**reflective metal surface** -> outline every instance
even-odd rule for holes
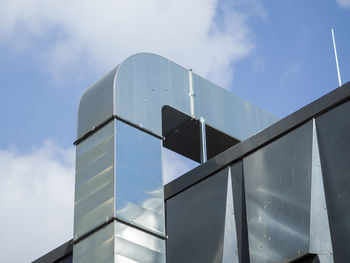
[[[118,222],[115,225],[115,254],[116,252],[115,262],[122,263],[136,262],[151,263],[165,263],[165,241],[154,236]]]
[[[104,221],[106,217],[113,215],[114,209],[114,123],[111,122],[78,145],[76,151],[75,203],[74,206],[74,236],[79,236],[88,231],[100,223]]]
[[[208,118],[209,130],[220,130],[233,138],[234,142],[246,138],[278,120],[270,114],[234,96],[229,92],[201,78],[184,68],[160,56],[149,54],[137,54],[128,58],[85,92],[80,102],[78,116],[78,131],[76,173],[76,184],[74,234],[77,242],[74,246],[76,253],[74,262],[84,262],[95,250],[101,253],[103,247],[115,246],[115,259],[119,262],[127,262],[140,261],[143,256],[142,262],[164,262],[164,241],[161,237],[165,235],[164,196],[163,189],[161,152],[162,142],[159,138],[163,137],[162,122],[162,108],[167,105],[187,116]],[[127,223],[128,227],[119,225],[114,231],[117,236],[115,245],[110,237],[105,236],[102,242],[100,224],[107,221],[108,226],[116,224],[115,220]],[[229,214],[234,210],[230,202],[227,217],[232,219],[226,226],[228,233],[233,231],[233,216]],[[211,146],[219,139],[216,132],[207,132],[212,141],[207,145]],[[169,132],[177,130],[180,118],[167,125],[175,128]],[[214,226],[221,229],[219,242],[223,242],[223,226]],[[226,236],[227,244],[231,246],[231,236]],[[222,253],[222,244],[218,244],[219,248],[212,248]],[[227,246],[225,252],[228,256],[224,261],[231,257]],[[147,231],[154,233],[154,236],[148,237]],[[224,194],[228,190],[225,183]],[[109,260],[110,255],[103,255]],[[100,246],[100,241],[106,245]],[[186,152],[186,148],[179,152]],[[124,232],[131,235],[127,237]],[[95,262],[101,262],[95,258]],[[206,142],[204,136],[202,141]]]
[[[225,218],[226,214],[230,217],[226,212],[227,193],[228,173],[227,167],[214,175],[189,188],[175,196],[167,200],[167,233],[168,237],[167,244],[167,263],[192,262],[210,263],[215,262],[222,262],[223,258],[223,253],[225,229]],[[226,236],[227,241],[230,238]]]
[[[233,194],[232,187],[231,172],[231,168],[229,168],[228,176],[226,204],[225,219],[224,238],[222,258],[222,263],[239,263],[239,261],[237,235],[234,210]]]
[[[195,113],[197,117],[202,116],[205,118],[206,124],[231,136],[241,141],[249,137],[276,122],[278,118],[258,107],[242,99],[228,91],[193,73],[194,88],[195,96]]]
[[[331,259],[333,252],[330,231],[328,217],[327,208],[324,189],[323,180],[320,157],[319,153],[318,140],[317,136],[315,119],[313,119],[313,127],[312,150],[312,167],[311,190],[311,196],[310,219],[310,246],[309,251],[312,253],[317,254],[328,255]]]
[[[73,246],[73,263],[95,263],[97,262],[102,263],[111,263],[115,262],[114,259],[114,249],[115,245],[114,234],[114,222],[107,225],[103,228],[89,236],[85,239],[81,241]]]
[[[334,262],[333,257],[332,255],[318,255],[319,263],[332,263]]]
[[[162,106],[168,105],[190,116],[190,106],[188,70],[174,63],[169,60],[157,55],[143,53],[134,55],[130,57],[121,63],[116,75],[115,92],[115,114],[137,125],[141,125],[145,128],[162,137],[161,114]]]
[[[114,79],[118,66],[109,72],[109,73],[86,90],[81,98],[78,110],[78,119],[77,136],[78,138],[85,134],[92,129],[96,127],[112,116],[114,104],[113,97],[114,93],[112,88],[114,84]]]
[[[309,249],[310,209],[311,169],[312,143],[312,122],[309,122],[287,134],[243,159],[246,201],[250,259],[252,263],[259,262],[288,262],[308,253]]]
[[[206,132],[205,121],[203,117],[200,117],[199,121],[200,125],[200,151],[201,163],[203,163],[207,161],[207,149],[206,140],[207,142],[206,136]]]
[[[349,260],[350,256],[350,251],[349,247],[350,241],[350,208],[350,182],[349,178],[350,164],[350,155],[349,151],[350,147],[350,100],[344,103],[323,114],[316,119],[317,132],[323,179],[327,205],[327,208],[335,262],[345,262]]]
[[[206,119],[207,124],[239,140],[245,139],[275,122],[278,118],[250,103],[241,99],[227,91],[193,73],[193,91],[191,91],[189,83],[189,71],[169,60],[154,54],[141,53],[129,57],[103,79],[92,86],[83,96],[79,107],[78,128],[78,139],[96,125],[100,124],[114,114],[136,125],[141,126],[157,135],[162,136],[161,113],[163,106],[168,105],[189,116],[195,113],[195,118],[202,116]]]
[[[243,165],[243,161],[239,160],[230,165],[230,170],[232,182],[234,209],[235,220],[237,239],[237,244],[239,259],[239,263],[249,263],[249,251],[248,236],[247,223],[246,208],[245,193],[244,182]]]
[[[161,146],[161,140],[120,121],[116,121],[116,215],[121,218],[144,228],[164,234],[165,230],[164,221],[164,199],[162,179]]]
[[[165,240],[146,233],[136,228],[142,228],[165,235],[164,218],[164,202],[161,161],[161,140],[120,121],[113,120],[83,141],[77,145],[76,170],[75,220],[74,235],[79,238],[88,232],[93,230],[107,218],[115,215],[137,227],[127,226],[112,220],[104,227],[89,235],[74,245],[74,262],[122,262],[161,262],[165,262]]]

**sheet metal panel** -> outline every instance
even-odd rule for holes
[[[310,219],[310,247],[309,249],[310,253],[317,254],[328,255],[331,260],[333,252],[329,224],[328,215],[324,189],[322,170],[321,165],[316,127],[315,119],[313,119],[312,159],[312,167],[311,190],[311,196]]]
[[[244,185],[243,166],[243,162],[244,161],[240,160],[235,162],[230,166],[232,187],[233,191],[234,211],[235,220],[236,224],[237,240],[238,253],[239,257],[239,262],[243,263],[249,263],[249,246],[248,242],[247,219],[246,211],[245,190]]]
[[[312,121],[303,125],[253,153],[243,159],[248,229],[250,256],[251,262],[277,262],[288,262],[308,253],[309,249],[311,177],[312,145]]]
[[[228,172],[228,168],[226,168],[171,198],[166,201],[167,225],[167,233],[168,237],[167,244],[167,263],[190,262],[201,262],[205,263],[222,262],[223,246],[224,240],[227,194]]]
[[[61,263],[72,263],[73,251],[73,249],[72,240],[70,240],[65,243],[51,251],[37,259],[32,262],[33,263],[50,263],[54,262]]]
[[[77,243],[73,247],[73,263],[95,263],[97,262],[102,263],[114,263],[114,243],[115,245],[114,232],[115,222],[112,222],[101,229],[88,236],[88,237]]]
[[[142,131],[120,121],[116,121],[116,211],[116,215],[121,218],[146,229],[163,234],[165,233],[164,202],[161,156],[161,140]]]
[[[105,220],[106,217],[113,215],[114,209],[114,122],[110,123],[79,144],[76,153],[76,174],[74,215],[74,236],[79,236],[92,229],[97,225]]]
[[[96,83],[84,93],[79,107],[78,122],[78,139],[98,125],[110,118],[113,114],[135,125],[140,126],[157,135],[162,137],[162,121],[161,117],[162,108],[167,105],[191,117],[191,103],[189,74],[188,70],[165,58],[154,54],[141,53],[129,57],[116,68],[109,73],[100,81]],[[202,78],[193,73],[194,97],[192,106],[195,110],[195,118],[204,117],[209,125],[237,139],[242,140],[270,125],[278,119],[269,113],[261,109]]]
[[[80,101],[78,112],[77,139],[85,134],[93,128],[99,125],[113,115],[113,104],[114,106],[113,97],[113,88],[115,75],[118,68],[117,66],[107,74],[101,79],[95,83],[85,91]]]
[[[231,169],[229,166],[227,186],[226,203],[225,219],[224,238],[223,246],[222,263],[239,263],[239,253],[238,249],[237,230],[235,217],[236,217],[235,213],[233,197],[233,191],[231,175]]]
[[[163,57],[151,54],[142,53],[131,56],[121,64],[118,70],[115,87],[115,96],[116,108],[115,113],[122,118],[127,120],[137,125],[141,125],[156,134],[162,137],[161,114],[161,110],[164,105],[168,105],[190,116],[190,110],[188,70]]]
[[[72,263],[73,262],[73,258],[72,255],[68,257],[57,262],[58,263]]]
[[[241,141],[251,136],[272,124],[278,120],[278,118],[260,108],[222,88],[195,74],[193,75],[195,98],[195,112],[197,117],[203,116],[207,124]]]
[[[350,109],[350,102],[348,101],[325,113],[316,119],[316,123],[319,147],[321,160],[323,179],[325,190],[331,236],[333,246],[334,258],[334,262],[347,262],[350,257],[350,251],[349,247],[350,241],[350,163]]]
[[[115,225],[115,262],[122,263],[136,262],[149,263],[165,263],[165,241],[157,237],[118,222]]]

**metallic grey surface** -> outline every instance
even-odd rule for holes
[[[78,139],[94,127],[103,122],[114,114],[157,135],[162,137],[161,111],[163,106],[168,105],[191,117],[191,99],[188,70],[158,55],[142,53],[128,58],[102,80],[98,82],[88,89],[82,98],[79,109],[78,126]],[[225,90],[194,74],[193,73],[194,106],[196,117],[203,116],[209,125],[239,140],[245,139],[273,123],[277,118],[257,107],[237,97]]]
[[[74,220],[74,236],[79,236],[92,229],[97,225],[104,221],[106,217],[113,215],[114,211],[114,122],[110,123],[79,144],[76,150],[76,162]]]
[[[113,88],[115,75],[118,67],[116,67],[101,79],[95,83],[85,91],[80,101],[78,112],[77,139],[95,127],[99,125],[112,116],[113,110]]]
[[[222,263],[239,263],[238,246],[236,229],[234,209],[233,194],[232,187],[231,172],[231,168],[229,167],[227,187],[226,208],[225,214],[225,218],[224,239],[223,248]]]
[[[113,120],[83,141],[77,145],[76,179],[75,214],[75,220],[74,235],[80,237],[84,234],[95,229],[101,223],[114,214],[129,223],[135,225],[136,228],[111,221],[104,227],[89,235],[74,245],[74,263],[87,262],[129,262],[134,259],[138,262],[165,262],[165,240],[146,233],[137,228],[143,228],[164,235],[165,230],[164,221],[164,197],[162,183],[161,152],[161,140],[118,120]]]
[[[158,135],[162,137],[161,116],[161,111],[163,106],[168,105],[190,116],[190,104],[189,89],[188,70],[160,56],[142,53],[134,55],[122,62],[117,72],[115,87],[115,114],[127,120],[136,125],[140,125]]]
[[[97,262],[102,263],[114,263],[114,226],[115,222],[112,222],[100,230],[94,233],[73,246],[73,263],[95,263]]]
[[[233,196],[234,204],[234,211],[236,228],[238,253],[239,257],[239,262],[243,263],[249,263],[249,247],[248,242],[247,219],[246,212],[245,191],[244,186],[243,165],[243,161],[239,160],[230,165],[230,169],[232,181]]]
[[[161,140],[142,131],[120,121],[116,121],[116,210],[116,216],[120,217],[124,220],[150,230],[163,234],[165,233],[164,210],[164,197],[162,179],[161,144]]]
[[[333,256],[331,255],[318,255],[319,262],[322,263],[333,263],[334,261]]]
[[[350,147],[350,102],[348,101],[340,105],[325,113],[316,119],[316,123],[320,155],[322,166],[323,179],[326,197],[328,212],[330,229],[335,262],[347,262],[350,257],[350,251],[349,247],[350,241],[350,189],[350,178],[349,174],[350,168],[350,155],[349,151]]]
[[[118,222],[115,225],[115,255],[115,262],[122,263],[136,262],[149,263],[165,263],[165,241],[154,236]]]
[[[294,130],[262,148],[243,159],[246,201],[250,258],[251,262],[287,262],[308,253],[309,249],[310,199],[311,179],[312,133],[312,122],[309,122]]]
[[[189,72],[189,90],[190,102],[191,118],[195,118],[195,110],[194,101],[195,95],[193,85],[193,74],[192,69],[189,69],[188,74]]]
[[[162,57],[151,54],[138,54],[128,58],[85,92],[80,102],[78,114],[78,138],[76,176],[75,218],[74,235],[79,237],[92,231],[109,217],[115,215],[132,226],[155,232],[161,235],[165,235],[164,209],[161,158],[161,140],[145,132],[145,130],[162,138],[162,108],[168,105],[188,116],[195,116],[197,109],[196,102],[201,103],[198,112],[205,118],[207,113],[213,129],[222,130],[232,137],[241,139],[246,138],[274,122],[278,119],[205,80],[201,78],[201,82],[194,80],[199,77],[180,66]],[[119,260],[125,261],[141,249],[134,243],[119,239],[119,249],[117,244],[115,249],[119,254]],[[217,96],[225,106],[212,103],[212,95]],[[100,229],[83,241],[88,246],[94,246],[87,241],[92,236],[99,236]],[[121,260],[123,247],[132,254]],[[129,125],[115,119],[102,127],[108,120],[116,117],[125,120]],[[226,109],[232,111],[230,118],[224,118]],[[204,144],[202,160],[206,160],[206,148]],[[78,242],[75,246],[79,252],[82,243]],[[202,133],[202,142],[206,143],[205,133]],[[216,118],[211,117],[211,112],[218,114]],[[137,129],[131,125],[141,127],[143,131]],[[237,125],[231,126],[232,118]],[[223,235],[222,225],[219,235]],[[255,119],[262,116],[261,122]],[[151,252],[144,250],[145,255]],[[198,91],[199,97],[195,97]],[[225,227],[231,227],[231,223]],[[223,242],[222,237],[219,242]]]
[[[168,237],[167,244],[167,263],[190,262],[212,263],[215,262],[222,263],[222,258],[224,237],[227,188],[228,168],[227,168],[193,186],[166,201],[167,225],[167,233]]]
[[[311,187],[311,197],[310,220],[310,246],[309,251],[315,254],[330,255],[331,259],[333,252],[329,226],[327,209],[325,197],[324,189],[321,166],[318,143],[316,128],[315,119],[313,119],[313,127],[312,150],[312,164]]]
[[[231,136],[241,141],[251,136],[269,126],[279,119],[260,108],[244,100],[224,89],[193,73],[194,88],[195,96],[195,113],[197,117],[202,116],[206,119],[206,124]]]
[[[32,262],[33,263],[60,263],[72,263],[73,257],[73,249],[72,240],[69,240],[58,247],[49,252],[37,259]]]
[[[207,161],[207,156],[206,133],[205,121],[203,117],[200,117],[199,121],[200,125],[200,149],[201,159],[201,163],[203,163]]]

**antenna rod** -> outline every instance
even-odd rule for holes
[[[336,49],[336,45],[335,41],[334,32],[333,28],[331,28],[332,37],[333,41],[334,52],[335,56],[336,64],[338,77],[339,87],[341,86],[341,78],[339,69],[338,58]]]

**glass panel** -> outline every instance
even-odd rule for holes
[[[161,140],[118,120],[116,123],[116,215],[121,218],[131,223],[156,232],[164,233],[164,200],[162,176],[161,155]]]

